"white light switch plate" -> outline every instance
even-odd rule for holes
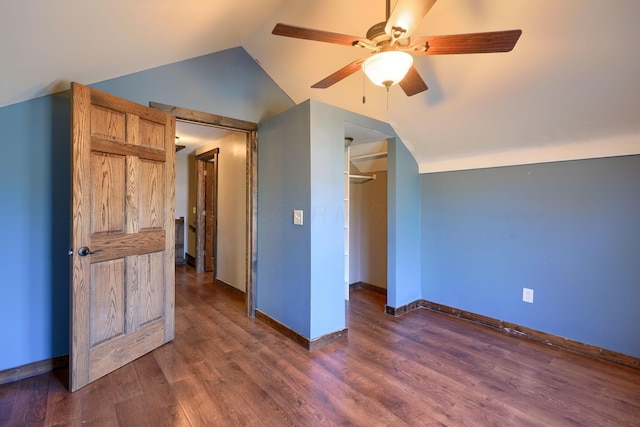
[[[294,210],[293,213],[293,224],[296,225],[303,225],[303,210]]]

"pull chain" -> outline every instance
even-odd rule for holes
[[[362,103],[364,104],[366,103],[365,88],[365,74],[363,71],[362,76],[362,90],[363,94],[362,99]]]
[[[389,86],[387,86],[386,89],[386,105],[388,111],[389,108]]]

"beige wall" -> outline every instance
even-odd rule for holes
[[[186,252],[188,252],[188,242],[189,234],[188,230],[189,212],[189,155],[185,153],[177,152],[176,154],[175,173],[176,177],[175,186],[175,218],[184,217],[185,221],[184,240],[185,238],[184,247]]]
[[[184,244],[185,252],[194,257],[196,252],[195,233],[189,229],[189,224],[195,225],[196,219],[196,215],[193,211],[196,205],[196,182],[195,153],[183,150],[176,153],[176,175],[175,198],[176,209],[175,216],[177,218],[184,216],[185,221],[184,230]]]
[[[361,214],[362,194],[362,184],[353,181],[350,181],[349,196],[349,283],[351,284],[363,281],[360,269],[361,262],[360,259],[360,234],[361,222],[360,218]]]
[[[350,284],[360,281],[383,288],[387,288],[387,171],[382,171],[375,172],[376,179],[363,182],[352,181],[350,185]]]
[[[246,291],[246,273],[245,269],[246,245],[246,134],[241,132],[234,132],[220,140],[196,148],[196,155],[209,151],[215,148],[219,148],[218,183],[217,260],[217,272],[216,277],[220,280],[243,291]]]

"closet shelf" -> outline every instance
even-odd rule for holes
[[[351,161],[366,160],[371,159],[382,158],[387,157],[388,153],[386,152],[376,152],[378,153],[374,153],[359,155],[351,156],[350,159]]]

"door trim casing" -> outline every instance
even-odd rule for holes
[[[247,201],[246,246],[245,263],[247,283],[246,296],[246,302],[247,316],[255,318],[257,281],[256,267],[257,263],[257,163],[258,127],[256,123],[180,107],[150,101],[149,106],[174,116],[178,120],[190,123],[216,127],[246,133],[247,137],[246,150],[246,173]]]

